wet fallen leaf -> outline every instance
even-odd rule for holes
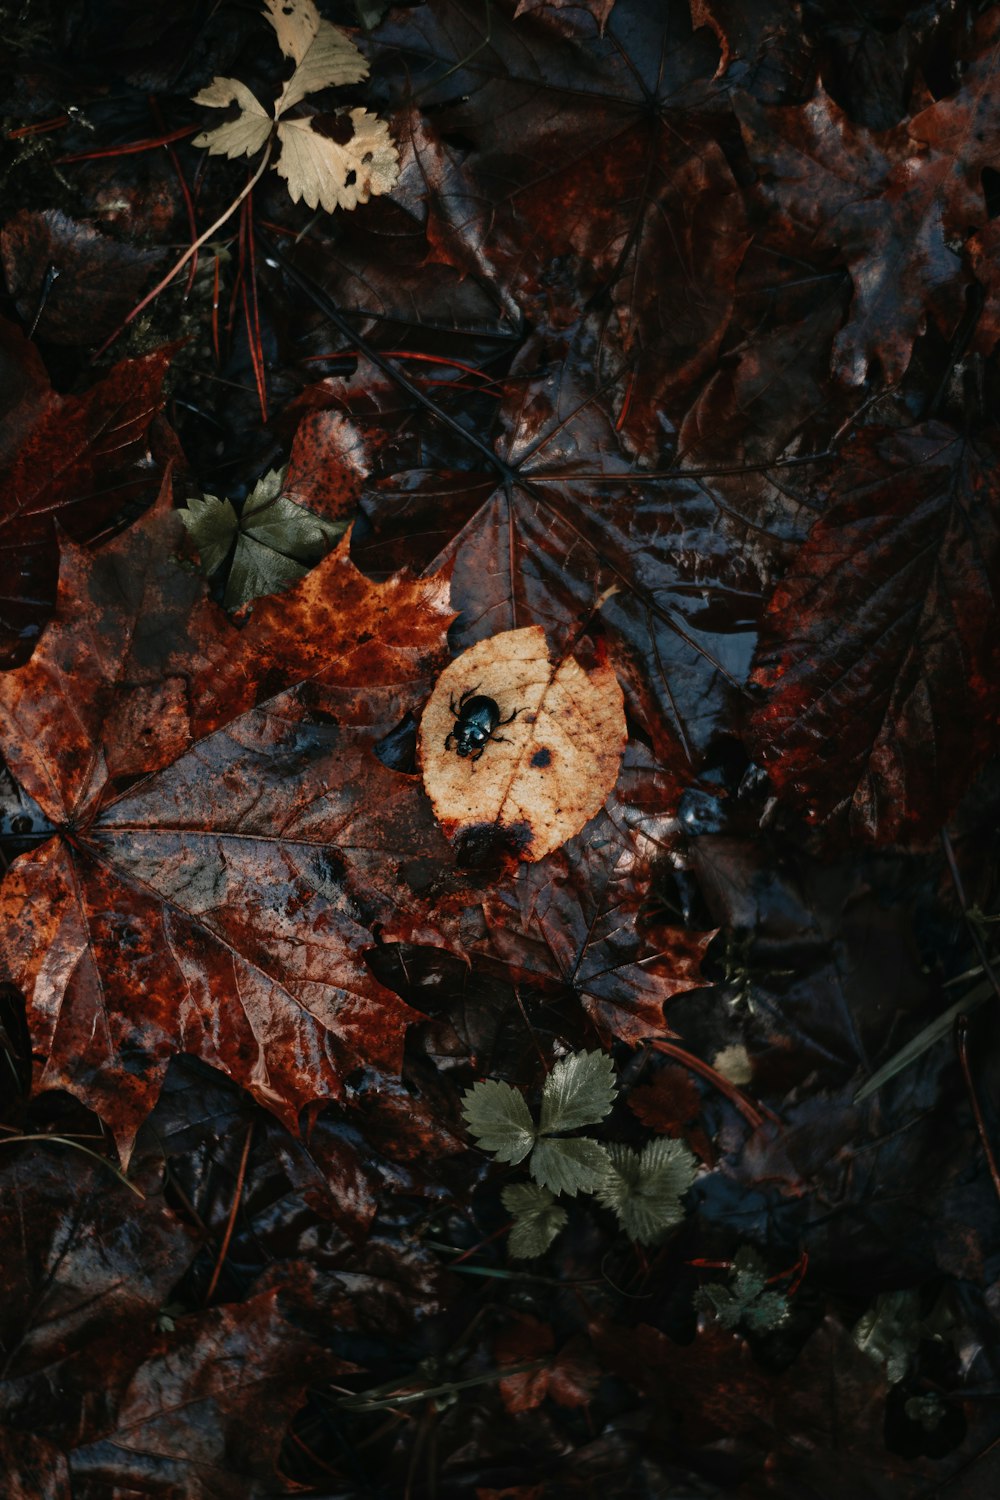
[[[37,399],[27,410],[22,400],[9,414],[13,451],[4,477],[0,502],[0,666],[23,661],[32,649],[55,598],[58,558],[54,522],[78,542],[88,541],[113,524],[130,503],[152,500],[159,486],[162,471],[150,452],[150,428],[162,406],[162,385],[172,352],[163,349],[138,359],[124,359],[82,396],[61,397],[49,389],[42,369],[34,372],[28,384],[37,390]],[[8,451],[8,441],[0,437],[0,447]]]
[[[0,736],[9,767],[45,810],[57,836],[16,861],[0,891],[0,921],[9,968],[27,997],[35,1046],[49,1057],[43,1083],[68,1088],[106,1117],[126,1155],[137,1126],[155,1101],[171,1054],[192,1050],[236,1077],[293,1128],[304,1103],[341,1094],[352,1060],[392,1070],[399,1067],[403,1033],[414,1013],[372,977],[362,958],[379,918],[401,922],[408,905],[405,856],[441,858],[446,851],[416,786],[384,768],[370,749],[442,653],[448,616],[443,582],[367,584],[340,548],[298,585],[280,614],[265,600],[241,636],[202,596],[203,585],[170,559],[181,528],[178,514],[162,507],[93,557],[65,544],[59,606],[31,664],[0,677]]]
[[[616,780],[626,738],[622,696],[612,667],[604,662],[586,673],[571,655],[552,661],[542,628],[531,626],[482,640],[450,664],[441,675],[421,719],[419,750],[425,786],[441,825],[459,845],[489,836],[524,860],[537,862],[571,838],[598,812]],[[464,694],[489,696],[497,705],[504,732],[493,737],[478,758],[460,757],[447,741],[457,725],[457,707]]]

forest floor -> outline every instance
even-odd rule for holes
[[[1000,6],[958,0],[495,0],[201,0],[9,0],[0,7],[4,144],[0,181],[0,1287],[0,1490],[12,1500],[559,1500],[563,1499],[972,1500],[1000,1493],[1000,618]]]

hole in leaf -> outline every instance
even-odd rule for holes
[[[354,124],[349,114],[341,112],[326,114],[318,114],[312,117],[311,126],[313,132],[340,145],[345,145],[353,139],[355,134]]]
[[[1000,172],[990,167],[983,167],[981,174],[982,189],[987,213],[990,219],[996,218],[1000,212]]]

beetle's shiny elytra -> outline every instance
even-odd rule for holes
[[[506,719],[501,718],[500,709],[494,699],[484,695],[477,695],[476,689],[468,689],[461,695],[457,709],[452,696],[450,700],[450,710],[457,722],[455,728],[447,735],[444,748],[448,750],[454,740],[457,754],[463,758],[470,757],[474,763],[480,759],[490,741],[506,742],[506,738],[495,733],[498,727],[511,723],[522,710],[518,708]]]

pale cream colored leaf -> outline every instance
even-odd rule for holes
[[[210,107],[225,108],[235,102],[239,105],[240,113],[237,118],[195,137],[192,144],[208,149],[210,154],[226,155],[231,158],[253,155],[263,147],[269,136],[273,123],[250,89],[238,79],[217,77],[194,97],[193,102]]]
[[[349,112],[355,134],[343,145],[317,133],[311,119],[281,121],[277,129],[282,148],[276,169],[285,178],[292,201],[303,200],[312,210],[320,206],[331,213],[337,207],[349,209],[391,189],[398,178],[398,155],[385,122],[358,107]]]
[[[600,809],[616,781],[627,736],[622,694],[612,668],[604,663],[587,672],[571,657],[550,661],[545,634],[540,626],[529,626],[480,641],[445,668],[435,687],[421,721],[419,752],[425,786],[437,817],[450,838],[493,824],[503,841],[525,861],[538,861],[579,832]],[[447,738],[457,725],[450,703],[458,704],[464,692],[494,699],[503,721],[518,709],[514,721],[499,728],[500,739],[487,742],[480,759],[460,758]]]
[[[313,41],[320,26],[320,18],[313,0],[264,0],[265,15],[275,31],[283,55],[293,58],[296,63],[301,62]]]
[[[347,35],[329,22],[321,21],[314,39],[285,86],[276,104],[275,112],[278,117],[308,95],[324,88],[356,83],[367,77],[369,72],[368,62]]]

